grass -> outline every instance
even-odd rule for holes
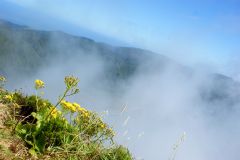
[[[44,82],[40,80],[36,80],[35,83],[36,95],[26,95],[18,91],[12,92],[7,91],[3,88],[6,81],[5,77],[0,77],[0,155],[0,159],[47,159],[90,160],[132,160],[133,158],[128,149],[115,143],[113,139],[115,134],[112,128],[102,120],[102,118],[98,113],[88,110],[77,103],[67,101],[67,98],[79,92],[78,85],[79,80],[75,77],[71,76],[67,76],[64,81],[66,86],[64,93],[59,98],[58,102],[54,104],[38,95],[38,93],[44,89]],[[66,117],[70,117],[70,119],[66,119]]]

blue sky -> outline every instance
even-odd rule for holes
[[[227,74],[238,74],[237,68],[240,57],[240,0],[118,0],[92,0],[90,1],[76,0],[0,0],[0,18],[6,19],[14,22],[27,25],[37,29],[54,30],[61,30],[73,34],[86,36],[94,39],[98,41],[102,41],[116,45],[125,45],[138,47],[148,49],[168,56],[182,63],[200,68],[212,69]]]

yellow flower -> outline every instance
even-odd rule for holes
[[[89,112],[84,112],[83,115],[88,118],[90,117],[90,116]]]
[[[52,116],[55,120],[57,118],[57,114],[55,113],[51,113]]]
[[[84,108],[82,108],[79,104],[74,102],[73,105],[74,107],[75,105],[76,110],[80,112],[84,110]]]
[[[66,108],[66,109],[71,111],[72,112],[76,112],[76,107],[71,103],[64,100],[62,100],[61,103],[62,107]]]
[[[53,118],[57,118],[57,112],[56,108],[54,108],[51,113],[51,114]]]
[[[103,129],[107,127],[106,126],[103,122],[101,125],[100,123],[100,127]]]
[[[5,95],[4,98],[9,101],[12,101],[13,100],[13,96],[11,95]]]
[[[37,89],[44,88],[44,82],[38,79],[36,80],[35,81],[35,88]]]
[[[80,112],[85,113],[83,112],[88,112],[85,108],[81,107],[78,103],[74,103],[71,105],[75,106],[77,111]]]
[[[90,112],[86,109],[82,107],[78,104],[77,103],[73,103],[73,105],[77,108],[75,109],[85,117],[89,118],[90,116]]]
[[[73,105],[77,108],[81,108],[81,107],[78,103],[74,102]]]
[[[58,118],[56,117],[60,115],[62,113],[55,108],[56,107],[51,107],[51,116],[54,118]]]

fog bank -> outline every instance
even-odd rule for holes
[[[176,159],[193,160],[209,160],[216,159],[220,160],[233,159],[240,159],[240,154],[238,150],[240,147],[240,140],[239,136],[240,130],[240,125],[238,122],[240,119],[239,103],[234,103],[230,106],[224,105],[220,108],[218,103],[209,102],[202,98],[202,90],[213,85],[209,80],[209,73],[198,72],[194,73],[189,76],[173,65],[166,65],[159,73],[157,70],[149,71],[139,69],[127,82],[118,82],[115,87],[109,87],[108,80],[104,77],[105,67],[104,61],[99,57],[94,54],[92,55],[78,56],[78,50],[71,47],[72,54],[65,53],[60,56],[55,56],[49,57],[49,63],[35,74],[11,85],[8,89],[20,88],[30,94],[34,92],[33,85],[34,79],[42,79],[46,84],[44,97],[49,98],[54,104],[57,100],[57,97],[63,92],[64,88],[63,78],[67,75],[73,75],[80,78],[80,94],[76,95],[68,100],[78,102],[88,109],[100,112],[108,111],[110,113],[104,117],[117,131],[117,141],[121,144],[128,146],[130,150],[137,158],[149,160],[168,159],[171,155],[173,146],[178,140],[181,135],[186,131],[186,139],[179,147],[177,151]],[[229,96],[236,93],[229,93],[225,96]]]

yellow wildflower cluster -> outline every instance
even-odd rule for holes
[[[35,81],[35,88],[37,89],[44,88],[44,82],[38,79],[36,80]]]
[[[74,103],[73,104],[76,108],[77,111],[83,115],[83,116],[88,117],[90,116],[90,112],[84,108],[79,105],[80,104]]]
[[[70,110],[72,112],[76,112],[76,107],[71,103],[64,100],[61,101],[61,106],[68,110]]]
[[[55,108],[57,107],[52,107],[50,108],[51,112],[51,116],[54,118],[57,118],[60,114],[61,116],[61,112],[60,111]]]
[[[13,99],[13,95],[8,95],[10,94],[6,95],[5,94],[4,99],[6,99],[8,101],[12,101]]]
[[[75,103],[68,102],[64,100],[62,100],[61,103],[62,107],[64,107],[66,109],[72,111],[70,112],[75,112],[77,111],[83,115],[83,116],[88,117],[90,116],[90,112],[86,109],[82,107],[77,103],[73,102]]]

